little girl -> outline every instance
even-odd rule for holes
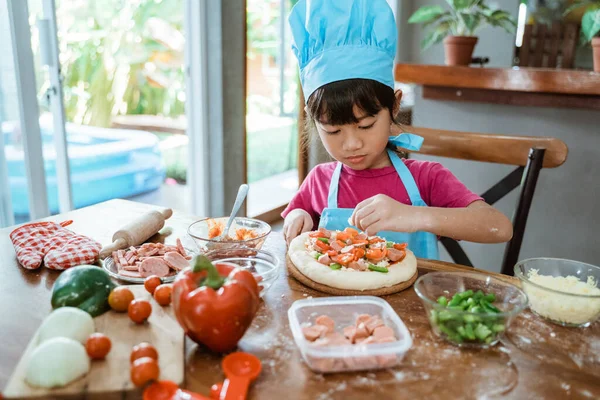
[[[304,92],[309,123],[318,134],[326,150],[337,161],[316,166],[309,174],[284,212],[284,234],[288,243],[301,233],[321,227],[332,230],[341,230],[351,225],[371,235],[378,235],[395,242],[407,242],[409,247],[418,257],[438,259],[437,236],[484,243],[507,242],[512,236],[512,225],[508,218],[470,191],[448,170],[438,163],[403,159],[394,150],[399,147],[414,151],[419,150],[423,138],[406,133],[390,138],[401,99],[401,91],[394,92],[393,65],[395,55],[397,31],[392,11],[385,0],[300,0],[292,10],[289,19],[294,42],[293,49],[299,62],[301,83]]]

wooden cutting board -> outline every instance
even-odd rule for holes
[[[160,379],[172,380],[180,385],[184,380],[184,332],[176,320],[171,306],[161,307],[145,289],[143,285],[128,285],[136,299],[145,299],[150,301],[152,306],[151,316],[145,324],[137,325],[130,320],[127,314],[110,311],[94,319],[96,331],[104,333],[111,339],[112,347],[105,360],[92,360],[90,372],[85,376],[62,388],[47,389],[33,388],[26,384],[24,379],[28,360],[37,343],[37,332],[33,337],[21,358],[3,393],[5,399],[28,399],[42,397],[46,399],[79,398],[92,399],[118,399],[141,398],[141,390],[135,388],[130,380],[130,364],[129,359],[132,347],[142,342],[149,342],[156,348],[159,354]]]

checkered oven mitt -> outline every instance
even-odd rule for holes
[[[81,264],[93,264],[97,259],[101,248],[101,244],[92,239],[85,236],[76,234],[64,227],[73,221],[67,221],[60,224],[52,222],[42,222],[23,225],[10,233],[10,238],[15,249],[18,261],[26,269],[36,269],[40,267],[43,261],[47,268],[55,270],[63,270]]]

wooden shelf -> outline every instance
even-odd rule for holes
[[[600,109],[600,74],[590,71],[528,68],[498,68],[460,67],[437,65],[397,64],[395,68],[395,81],[423,85],[423,97],[431,99],[480,102],[526,106],[582,108]]]

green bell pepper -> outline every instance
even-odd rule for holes
[[[87,265],[82,265],[67,269],[62,273],[55,282],[52,291],[51,304],[54,309],[65,306],[76,307],[88,312],[93,317],[98,316],[109,310],[108,297],[111,291],[117,286],[103,269],[97,266]]]

